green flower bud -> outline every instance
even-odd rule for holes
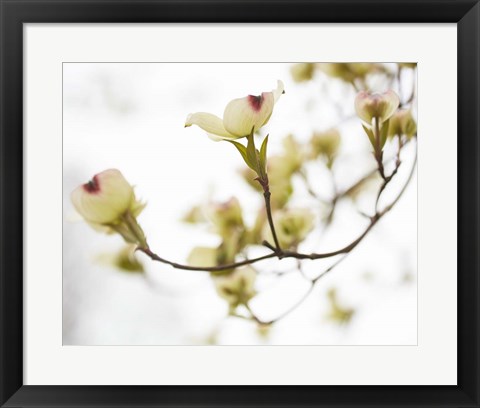
[[[341,138],[339,131],[336,129],[332,129],[322,132],[315,132],[312,136],[310,143],[310,158],[315,159],[321,156],[327,159],[327,163],[331,166],[340,146]]]
[[[398,66],[402,68],[408,68],[415,69],[417,67],[417,63],[398,63]]]
[[[365,91],[362,91],[357,94],[355,101],[355,109],[358,116],[369,125],[371,125],[373,119],[377,119],[380,124],[386,121],[394,114],[398,107],[400,102],[398,95],[392,90],[390,90],[382,94],[371,94]]]
[[[260,192],[264,191],[261,185],[256,179],[258,176],[256,172],[250,168],[248,167],[242,167],[239,171],[241,176],[247,184],[251,187],[256,191]]]
[[[278,239],[282,248],[294,248],[300,244],[314,228],[314,215],[310,210],[302,209],[289,209],[287,210],[283,210],[275,211],[273,215],[274,223]],[[268,225],[264,225],[264,237],[267,241],[272,242],[272,236],[271,231]]]
[[[292,175],[296,172],[299,171],[303,163],[304,158],[304,154],[301,146],[298,142],[293,135],[289,135],[283,139],[283,143],[284,153],[282,156],[282,164],[285,174]]]
[[[349,69],[349,64],[345,63],[320,63],[318,65],[321,71],[322,71],[329,76],[336,78],[342,79],[346,82],[352,83],[355,79],[355,74]]]
[[[400,136],[404,135],[410,138],[416,134],[417,130],[417,126],[410,109],[401,109],[396,112],[390,119],[389,132],[389,137]]]
[[[76,188],[71,194],[71,200],[76,210],[85,220],[90,225],[96,230],[109,233],[116,232],[123,236],[126,242],[146,246],[146,240],[143,232],[136,220],[137,217],[146,205],[136,200],[133,188],[126,180],[119,170],[114,169],[110,169],[97,174],[88,182]]]
[[[268,173],[271,196],[271,202],[272,208],[277,209],[283,208],[287,204],[293,193],[293,186],[291,180],[292,175],[291,168],[284,165],[284,157],[280,156],[274,156],[269,159],[268,166]]]
[[[319,69],[329,76],[340,79],[346,82],[353,84],[357,80],[363,81],[368,74],[375,73],[385,73],[385,69],[382,65],[378,64],[370,63],[320,63],[318,65]]]
[[[379,66],[375,64],[369,63],[350,63],[346,64],[350,72],[357,78],[363,78],[368,74],[379,70]]]
[[[353,308],[344,307],[339,303],[336,289],[334,287],[328,291],[327,295],[330,305],[330,310],[327,316],[328,319],[338,324],[348,324],[352,318],[355,312]]]
[[[119,251],[115,253],[110,253],[102,254],[98,257],[98,261],[102,264],[108,266],[114,267],[124,272],[133,273],[140,273],[144,272],[144,266],[135,255],[136,251],[136,245],[126,245]]]
[[[182,221],[189,224],[194,224],[203,223],[207,221],[205,217],[204,210],[202,206],[201,205],[197,205],[193,207],[183,216]]]
[[[255,287],[256,272],[251,266],[246,266],[235,270],[231,273],[227,275],[212,275],[215,287],[216,290],[219,296],[227,301],[232,309],[242,304],[245,304],[256,295]]]
[[[311,80],[313,77],[315,69],[315,64],[313,63],[299,63],[292,66],[291,65],[290,72],[292,76],[292,77],[295,82],[303,82]]]
[[[239,229],[244,230],[244,225],[242,211],[240,204],[237,198],[233,197],[224,203],[215,203],[207,208],[207,215],[214,225],[218,233],[223,236],[229,235],[234,231]]]

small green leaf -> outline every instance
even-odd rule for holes
[[[382,124],[382,127],[380,131],[380,148],[383,148],[386,142],[388,134],[389,123],[389,119]]]
[[[263,163],[266,163],[267,147],[269,135],[267,135],[264,140],[261,146],[260,153],[260,158]]]
[[[262,171],[263,175],[265,175],[266,174],[267,154],[268,135],[267,135],[262,143],[259,156],[260,167]]]
[[[253,169],[248,160],[247,151],[246,147],[240,143],[230,140],[228,141],[235,146],[241,155],[245,162],[249,167]]]
[[[362,126],[365,132],[369,138],[370,141],[373,147],[375,148],[376,144],[375,142],[375,138],[372,130],[368,128],[364,125],[362,123]]]
[[[251,168],[259,174],[260,173],[259,168],[257,149],[255,148],[254,137],[252,132],[247,138],[247,142],[248,140],[246,151],[248,163]]]

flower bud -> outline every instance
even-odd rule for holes
[[[400,103],[398,95],[394,91],[390,90],[382,94],[371,94],[365,91],[359,92],[355,100],[355,109],[358,116],[365,122],[370,125],[372,124],[372,120],[375,119],[381,124],[390,118],[394,114]]]
[[[136,200],[133,188],[119,171],[115,169],[110,169],[97,174],[88,182],[76,188],[71,194],[71,200],[76,210],[85,220],[90,225],[95,229],[107,232],[118,232],[127,242],[138,244],[145,246],[146,244],[143,232],[137,223],[135,218],[144,209],[144,204]]]
[[[278,239],[282,248],[290,248],[298,246],[307,236],[311,232],[314,227],[314,221],[315,217],[311,211],[306,209],[290,209],[284,210],[275,211],[273,215],[274,223]],[[264,231],[264,236],[267,241],[272,242],[272,235],[269,226],[265,224]]]
[[[364,78],[367,74],[375,72],[381,71],[380,67],[376,64],[368,63],[349,63],[345,65],[347,65],[350,72],[357,78]]]
[[[71,197],[72,202],[76,210],[86,221],[96,224],[107,224],[116,222],[132,205],[135,201],[134,191],[132,187],[118,170],[114,169],[110,169],[102,172],[96,175],[88,182],[78,187],[72,192]]]
[[[246,183],[252,188],[256,191],[261,192],[263,192],[263,189],[261,185],[256,179],[258,176],[256,172],[250,168],[248,167],[242,167],[239,171],[241,176]]]
[[[186,223],[191,224],[198,224],[203,223],[207,221],[205,217],[203,206],[199,205],[195,205],[197,206],[194,206],[189,210],[185,213],[181,220]]]
[[[321,63],[317,66],[326,74],[334,78],[338,78],[344,81],[352,84],[359,80],[363,81],[368,74],[375,73],[384,73],[385,69],[382,65],[378,64],[370,63]]]
[[[235,269],[233,272],[226,275],[212,275],[214,282],[215,288],[219,296],[226,300],[232,309],[242,304],[245,304],[256,295],[255,287],[256,271],[250,266]]]
[[[410,109],[401,109],[396,112],[390,119],[389,132],[390,137],[406,135],[409,139],[416,134],[417,126]]]
[[[315,64],[311,63],[297,63],[299,64],[295,64],[290,68],[290,72],[292,77],[295,82],[303,82],[311,80],[313,77],[315,69]]]
[[[311,153],[310,157],[315,159],[321,156],[327,159],[327,163],[331,164],[333,161],[338,151],[340,145],[341,139],[339,131],[336,129],[332,129],[322,132],[314,132],[310,141]]]
[[[319,63],[318,65],[321,71],[323,71],[325,74],[334,78],[338,78],[350,83],[355,80],[355,76],[349,68],[349,64],[345,63]]]
[[[189,114],[185,123],[185,127],[196,125],[205,131],[214,140],[232,140],[248,136],[262,127],[267,124],[273,112],[274,105],[284,92],[284,86],[282,81],[278,81],[276,89],[269,92],[265,92],[257,96],[251,95],[233,100],[227,104],[222,119],[212,114],[201,112]]]
[[[140,260],[135,255],[137,247],[134,245],[128,244],[116,252],[103,253],[98,255],[97,260],[101,265],[109,267],[113,267],[123,272],[134,273],[140,273],[144,272],[144,267]]]
[[[284,150],[282,165],[286,174],[292,175],[296,172],[299,171],[303,163],[304,157],[305,156],[301,146],[297,140],[295,139],[293,135],[289,135],[283,139],[283,146]]]
[[[398,63],[399,67],[404,68],[408,68],[415,69],[417,67],[417,63]]]
[[[292,168],[284,165],[285,161],[285,157],[283,156],[274,156],[269,159],[267,168],[268,170],[269,183],[271,194],[271,200],[272,208],[279,209],[286,205],[293,193],[293,187],[291,179],[292,177]]]
[[[232,231],[244,228],[242,209],[238,200],[235,196],[226,201],[221,203],[215,203],[207,208],[207,214],[214,225],[218,233],[223,236],[231,234]]]
[[[351,320],[355,313],[355,309],[343,306],[338,300],[337,291],[335,288],[331,288],[327,293],[328,300],[330,305],[330,310],[327,316],[328,319],[338,324],[348,324]]]

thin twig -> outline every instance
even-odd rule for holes
[[[202,271],[209,272],[222,271],[239,267],[252,264],[266,259],[273,258],[277,256],[274,252],[260,257],[249,259],[233,263],[215,266],[205,267],[185,265],[170,261],[163,258],[153,252],[148,248],[137,248],[137,250],[142,252],[149,256],[152,260],[167,264],[177,269],[195,271]]]
[[[265,210],[266,208],[267,217],[270,228],[273,238],[275,245],[276,252],[279,256],[280,258],[282,252],[276,232],[273,220],[272,214],[270,197],[271,195],[268,184],[264,187],[264,188]]]
[[[301,305],[308,297],[313,290],[318,281],[326,275],[342,262],[361,241],[373,227],[383,216],[389,212],[400,199],[406,190],[415,172],[417,160],[417,150],[415,153],[415,157],[409,176],[401,190],[395,199],[386,207],[380,212],[376,212],[375,216],[371,218],[371,222],[363,234],[344,249],[349,248],[341,258],[334,263],[323,272],[315,278],[311,280],[311,285],[305,294],[291,307],[274,319],[266,321],[261,320],[251,309],[248,304],[246,306],[251,315],[252,320],[253,320],[260,324],[265,324],[267,325],[275,323],[287,316]],[[336,253],[337,255],[343,252],[336,251],[330,254]],[[321,255],[325,258],[324,254],[312,254],[309,256],[316,255]],[[319,259],[317,258],[308,258],[311,259]]]
[[[378,192],[375,203],[375,211],[377,214],[378,210],[378,206],[380,198],[383,192],[387,186],[393,178],[397,173],[401,164],[401,160],[400,155],[403,145],[402,141],[401,136],[398,136],[398,148],[396,158],[395,166],[392,172],[388,177],[384,178],[384,180]]]
[[[164,259],[150,250],[150,248],[136,248],[140,251],[143,252],[153,260],[167,264],[177,269],[196,271],[204,271],[209,272],[222,271],[256,263],[263,260],[277,257],[278,259],[289,258],[314,260],[327,258],[350,252],[358,245],[376,224],[395,204],[401,197],[413,175],[417,159],[417,152],[415,152],[415,161],[408,179],[401,192],[393,202],[383,210],[370,217],[370,223],[362,233],[352,242],[344,247],[334,251],[323,253],[312,253],[308,254],[285,250],[280,249],[269,254],[259,257],[245,260],[229,264],[207,267],[193,266],[181,264]],[[272,212],[267,210],[267,214]]]

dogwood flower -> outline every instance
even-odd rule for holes
[[[319,157],[324,157],[327,161],[328,167],[331,167],[339,148],[341,141],[341,135],[337,129],[333,128],[322,132],[314,132],[310,140],[310,156],[313,160]]]
[[[196,125],[205,131],[214,140],[232,140],[248,136],[248,135],[266,125],[270,118],[275,104],[284,92],[284,86],[283,82],[279,80],[276,89],[269,92],[264,92],[259,96],[250,95],[230,101],[225,108],[222,119],[217,116],[210,113],[200,112],[189,114],[186,120],[185,127]]]
[[[410,138],[415,134],[417,130],[417,126],[410,109],[400,109],[390,118],[389,135],[391,137],[404,135]]]
[[[233,231],[244,228],[243,218],[241,205],[236,197],[231,197],[228,201],[213,203],[206,208],[206,214],[213,224],[216,230],[221,236],[229,236]]]
[[[85,220],[92,227],[97,230],[109,233],[118,232],[127,242],[137,244],[146,245],[145,238],[142,230],[136,221],[135,217],[139,215],[145,205],[136,199],[133,188],[124,177],[120,171],[115,169],[109,169],[95,175],[90,181],[77,187],[71,194],[71,200],[76,210]]]
[[[400,102],[398,95],[392,90],[386,92],[381,94],[371,94],[365,91],[362,91],[357,94],[355,101],[355,109],[358,116],[365,122],[370,125],[372,124],[372,120],[375,119],[381,124],[390,118],[394,114],[398,107]]]
[[[144,273],[144,267],[142,263],[136,256],[136,245],[128,244],[116,252],[110,253],[100,253],[96,259],[100,265],[109,267],[113,267],[123,272],[132,273]]]
[[[234,309],[241,304],[245,304],[256,295],[255,286],[256,272],[250,265],[242,268],[237,269],[231,273],[223,275],[212,276],[216,290],[219,296],[224,299],[230,304],[230,308]]]
[[[299,209],[286,209],[275,211],[274,216],[276,232],[282,248],[290,248],[298,246],[307,236],[312,231],[314,227],[315,216],[310,210],[297,208]],[[271,242],[273,237],[269,226],[265,223],[264,230],[264,237],[266,240]]]
[[[293,65],[290,69],[290,71],[292,78],[295,82],[304,82],[308,81],[312,79],[315,71],[315,64],[311,63],[300,63]]]

